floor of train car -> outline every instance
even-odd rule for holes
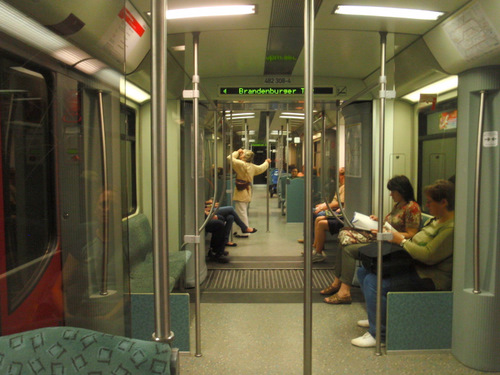
[[[303,259],[300,254],[304,246],[296,241],[302,237],[303,223],[286,223],[286,217],[281,215],[276,196],[270,200],[270,232],[266,233],[266,187],[257,185],[254,190],[254,196],[249,213],[250,226],[258,227],[258,232],[245,239],[233,238],[238,247],[229,247],[231,264],[208,263],[209,271],[201,290],[201,317],[202,357],[195,357],[195,306],[191,303],[191,355],[183,355],[180,361],[182,374],[210,375],[263,374],[303,374],[303,310],[302,278]],[[357,320],[366,318],[366,312],[362,295],[358,287],[353,289],[353,304],[334,306],[323,303],[319,290],[333,279],[335,241],[329,241],[326,245],[327,261],[313,266],[313,374],[451,374],[456,375],[481,373],[462,366],[449,352],[432,352],[413,354],[375,356],[374,349],[363,349],[352,346],[349,340],[364,334],[365,330],[356,326]]]
[[[253,198],[249,210],[249,220],[250,226],[259,229],[255,234],[250,234],[248,238],[233,238],[233,242],[238,243],[237,247],[225,247],[229,252],[230,264],[220,264],[212,262],[207,263],[208,273],[206,280],[202,285],[202,302],[212,302],[216,303],[231,302],[238,302],[303,303],[303,258],[301,254],[304,245],[297,242],[298,238],[303,238],[303,223],[287,223],[278,206],[278,199],[276,195],[269,200],[270,211],[269,228],[267,232],[267,202],[265,185],[255,185]],[[334,280],[333,272],[335,256],[336,242],[330,240],[326,245],[327,261],[313,264],[313,296],[314,302],[321,302],[322,298],[318,292]],[[353,291],[354,301],[362,301],[363,297],[358,288]]]

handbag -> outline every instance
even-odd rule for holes
[[[236,189],[239,191],[241,191],[249,188],[250,182],[248,181],[243,180],[239,179],[236,179],[235,181]]]
[[[341,245],[345,246],[353,244],[369,243],[376,240],[376,235],[375,235],[369,231],[359,229],[355,228],[343,228],[339,234],[338,239]]]
[[[412,272],[414,268],[415,261],[405,249],[398,245],[387,242],[382,242],[382,273],[383,277],[387,277]],[[370,272],[375,274],[377,273],[378,243],[374,242],[360,248],[359,251],[359,257],[363,266]]]

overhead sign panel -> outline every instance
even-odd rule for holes
[[[265,95],[304,95],[305,89],[301,87],[220,87],[220,95],[252,95],[256,96]],[[334,88],[332,87],[314,87],[314,94],[334,94]]]

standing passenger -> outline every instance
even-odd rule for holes
[[[252,189],[251,187],[254,176],[265,172],[268,168],[271,161],[270,159],[266,159],[262,164],[258,166],[252,163],[254,154],[251,150],[247,150],[239,149],[228,156],[228,159],[232,161],[233,168],[236,174],[236,187],[233,198],[236,212],[247,227],[249,227],[248,214],[248,206],[252,197]],[[240,235],[242,237],[248,237],[248,234]]]

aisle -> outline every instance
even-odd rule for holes
[[[253,190],[253,198],[249,210],[249,225],[258,229],[257,233],[249,235],[249,239],[233,238],[233,241],[237,243],[237,247],[228,247],[226,250],[230,251],[231,255],[240,256],[262,257],[263,256],[290,256],[295,257],[299,256],[303,246],[297,242],[297,239],[302,237],[303,227],[303,223],[286,223],[286,216],[281,216],[281,210],[278,206],[278,198],[275,196],[269,199],[270,212],[269,227],[269,232],[267,232],[267,210],[266,185],[254,185]]]

